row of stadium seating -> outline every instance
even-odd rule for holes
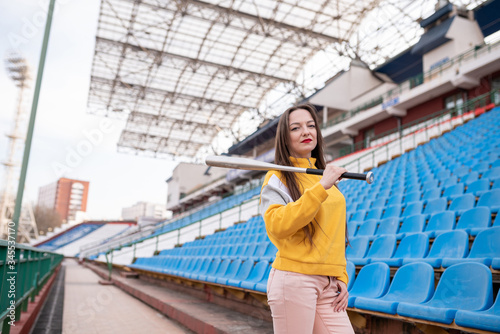
[[[448,267],[454,264],[464,262],[479,262],[498,270],[500,269],[500,227],[493,227],[479,233],[475,238],[469,252],[469,235],[463,230],[445,232],[437,236],[429,250],[429,237],[423,233],[416,233],[405,236],[398,245],[396,235],[385,235],[375,238],[371,244],[369,238],[364,236],[352,238],[349,245],[346,249],[346,258],[357,265],[364,265],[375,262],[384,262],[393,267],[398,267],[407,263],[418,261],[429,263],[435,268]]]
[[[158,235],[170,232],[175,230],[186,226],[224,211],[229,209],[259,194],[260,194],[260,187],[256,187],[249,190],[244,193],[237,195],[233,195],[225,198],[207,207],[193,213],[185,217],[179,219],[175,219],[170,223],[164,226],[159,228],[155,231],[153,235]],[[160,223],[163,224],[164,222]]]
[[[390,282],[390,268],[386,263],[380,262],[372,263],[363,267],[355,277],[354,263],[348,262],[347,268],[350,277],[348,306],[356,309],[367,310],[449,324],[453,322],[461,326],[497,332],[500,328],[500,294],[497,295],[495,303],[492,302],[494,296],[491,271],[485,265],[478,263],[462,263],[451,266],[444,271],[435,289],[435,272],[429,264],[420,262],[409,263],[399,268]]]
[[[396,249],[396,236],[386,236],[373,242],[369,252],[370,257],[356,276],[355,271],[355,259],[349,257],[350,250],[355,248],[358,240],[362,240],[368,245],[368,237],[354,238],[351,242],[352,246],[347,248],[350,297],[348,306],[393,314],[414,317],[450,324],[455,318],[455,313],[464,316],[462,326],[487,329],[489,325],[487,321],[482,321],[479,328],[476,320],[483,314],[495,313],[496,304],[488,311],[476,311],[471,315],[462,310],[473,309],[487,310],[492,306],[491,272],[484,264],[500,270],[500,250],[496,249],[495,258],[484,256],[483,249],[490,247],[500,247],[496,240],[500,240],[500,226],[481,232],[476,238],[468,258],[458,261],[452,254],[461,253],[464,257],[468,252],[468,235],[464,230],[447,232],[438,236],[432,245],[430,252],[421,251],[428,248],[428,236],[422,233],[413,234],[404,238]],[[262,292],[266,292],[267,279],[276,250],[268,241],[255,242],[255,237],[262,238],[263,221],[261,216],[256,216],[246,223],[236,225],[226,230],[186,244],[182,247],[162,251],[158,256],[138,259],[132,268],[147,270],[204,282]],[[434,267],[439,268],[443,261],[450,261],[449,266],[443,274],[434,293]],[[468,291],[464,285],[473,283],[488,287],[484,293]],[[467,274],[471,270],[489,278],[488,284],[484,284]],[[459,303],[446,297],[446,303],[440,304],[445,288],[449,288],[449,295],[459,296]],[[396,273],[391,284],[389,265],[401,266]],[[382,252],[389,250],[387,258],[378,257],[375,248]],[[413,256],[420,249],[420,259]],[[456,275],[462,280],[457,283]],[[487,298],[480,302],[479,297]],[[392,244],[388,245],[388,239]]]
[[[56,237],[45,242],[37,247],[48,251],[53,251],[70,244],[95,231],[101,228],[106,224],[98,224],[92,223],[90,224],[86,223],[82,223],[71,228],[64,233]]]
[[[381,219],[370,219],[363,221],[352,220],[347,224],[350,237],[359,236],[367,236],[373,239],[377,236],[388,234],[396,234],[399,240],[409,233],[423,232],[427,234],[432,238],[446,231],[455,230],[466,230],[469,234],[474,235],[490,227],[500,226],[500,219],[495,219],[492,224],[491,212],[489,208],[483,206],[466,210],[457,217],[455,211],[439,211],[433,214],[415,214],[404,217],[392,217]],[[497,195],[500,196],[500,190]]]

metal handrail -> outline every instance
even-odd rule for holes
[[[0,323],[2,323],[2,333],[9,334],[12,320],[19,321],[21,317],[21,313],[27,311],[29,302],[33,302],[40,291],[54,272],[57,266],[63,261],[64,255],[46,251],[26,245],[10,243],[5,240],[0,240],[0,269],[2,273],[2,281],[0,285]]]

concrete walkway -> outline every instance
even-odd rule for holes
[[[165,316],[114,286],[110,285],[105,286],[98,283],[99,277],[89,269],[79,265],[75,260],[65,259],[63,263],[66,269],[63,320],[63,334],[70,334],[113,334],[118,333],[125,334],[148,333],[146,334],[163,333],[175,334],[180,333],[193,333],[177,323],[165,317]]]

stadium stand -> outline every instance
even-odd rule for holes
[[[492,174],[488,172],[499,157],[500,140],[496,135],[500,122],[500,108],[496,108],[442,136],[373,169],[380,177],[380,185],[372,189],[368,185],[346,181],[338,183],[345,196],[352,216],[348,216],[349,243],[346,252],[349,281],[349,309],[358,312],[372,311],[437,323],[450,324],[456,319],[459,326],[491,330],[498,320],[498,301],[493,305],[494,293],[491,271],[500,269],[500,227],[496,221],[497,189],[491,189],[497,179],[488,179],[488,189],[483,193],[467,192],[475,167],[479,165],[478,180]],[[262,217],[258,214],[246,222],[235,224],[202,239],[184,243],[181,247],[162,250],[156,257],[140,257],[128,267],[135,270],[154,272],[183,277],[200,283],[265,294],[268,275],[277,250],[267,237]],[[370,201],[381,187],[391,189],[382,196]],[[458,138],[467,139],[459,149],[452,143]],[[475,320],[482,316],[492,320],[481,325]],[[475,160],[471,170],[467,166],[467,154]],[[476,292],[469,288],[473,284],[482,286]],[[389,267],[396,268],[392,281]],[[405,184],[402,189],[397,183]],[[383,176],[399,175],[393,178]]]
[[[115,236],[126,230],[135,224],[135,222],[124,221],[122,222],[90,221],[73,226],[35,245],[39,248],[50,251],[55,251],[66,256],[77,256],[81,246],[86,244],[91,243]]]

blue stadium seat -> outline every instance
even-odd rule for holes
[[[449,187],[457,184],[458,180],[457,176],[452,175],[450,178],[444,180],[444,182],[442,182],[441,187],[445,189]]]
[[[490,208],[491,212],[495,213],[499,213],[498,212],[500,208],[500,189],[495,189],[488,191],[481,195],[476,205],[478,207],[482,206],[486,206]]]
[[[386,204],[387,200],[385,197],[383,198],[376,199],[371,202],[371,208],[384,208]]]
[[[442,180],[443,180],[450,177],[451,176],[451,172],[450,171],[446,169],[441,169],[443,170],[438,171],[435,175],[437,179]]]
[[[428,190],[437,188],[439,185],[439,180],[437,179],[426,179],[425,182],[422,183],[422,191],[424,192]]]
[[[474,208],[474,207],[476,203],[476,199],[474,195],[470,194],[466,194],[460,196],[453,199],[449,207],[448,206],[448,211],[454,211],[456,215],[460,215],[465,211]]]
[[[213,258],[210,264],[204,272],[200,272],[194,279],[202,281],[206,281],[206,278],[210,276],[213,276],[217,271],[219,266],[222,261],[220,258]]]
[[[464,183],[460,183],[450,186],[446,187],[444,190],[442,198],[446,198],[451,201],[455,198],[460,196],[464,194],[465,187]]]
[[[254,290],[261,292],[267,292],[267,284],[271,269],[272,269],[272,266],[270,262],[261,280],[255,284]]]
[[[365,219],[366,214],[366,210],[357,210],[352,216],[350,220],[351,221],[363,222]]]
[[[398,240],[403,238],[407,235],[414,233],[419,233],[423,231],[426,221],[427,216],[422,214],[417,214],[415,215],[409,216],[403,219],[402,225],[401,226],[396,236]]]
[[[189,276],[191,273],[199,270],[203,264],[204,260],[204,258],[200,257],[199,258],[195,258],[194,260],[189,267],[185,268],[187,269],[183,271],[178,273],[179,276],[185,277],[189,277]]]
[[[355,280],[355,265],[350,261],[346,261],[346,269],[348,277],[348,282],[347,287],[348,291],[351,289],[353,284]]]
[[[210,266],[212,262],[212,258],[203,258],[203,260],[199,268],[197,268],[192,271],[185,274],[184,277],[190,278],[191,279],[195,279],[201,274],[206,272]]]
[[[365,201],[362,202],[356,205],[356,211],[362,210],[366,210],[365,211],[369,209],[370,207],[371,202]]]
[[[466,175],[470,172],[470,167],[466,166],[461,166],[457,168],[454,168],[452,171],[452,175],[454,175],[460,178]]]
[[[247,278],[245,280],[241,282],[240,287],[246,289],[250,290],[254,290],[257,283],[261,282],[267,272],[269,266],[269,262],[267,261],[260,261],[256,263],[255,264]]]
[[[417,262],[424,262],[429,264],[435,268],[440,268],[443,258],[455,258],[462,259],[468,255],[469,243],[469,236],[464,230],[455,230],[443,233],[437,236],[432,244],[430,251],[425,258],[417,259],[419,258],[407,258],[403,259],[403,265],[408,263]]]
[[[204,266],[208,266],[209,262],[210,264],[210,259],[204,257],[202,258],[198,258],[197,264],[193,266],[189,271],[185,271],[185,272],[180,275],[187,278],[191,278],[191,276],[200,272]]]
[[[486,171],[482,174],[481,179],[485,179],[490,181],[494,181],[495,180],[500,179],[500,167],[495,167]]]
[[[481,179],[476,181],[475,181],[468,185],[466,192],[466,193],[470,193],[476,195],[474,196],[479,196],[489,190],[490,184],[490,180]]]
[[[383,208],[374,208],[369,210],[368,209],[365,219],[366,220],[374,219],[379,220],[381,217],[383,212]]]
[[[406,236],[402,239],[397,248],[393,256],[389,258],[380,258],[372,259],[370,263],[377,262],[383,262],[387,263],[390,267],[399,267],[403,264],[403,259],[408,258],[415,258],[420,259],[426,256],[428,252],[429,248],[429,239],[426,234],[422,233],[417,233]]]
[[[457,224],[456,229],[463,229],[467,231],[471,235],[477,235],[481,231],[487,228],[491,225],[491,215],[490,211],[488,207],[477,207],[470,209],[463,212],[459,219]]]
[[[384,235],[378,237],[374,239],[366,255],[363,259],[350,259],[354,264],[359,265],[365,265],[371,262],[373,262],[380,258],[389,258],[393,256],[396,245],[396,239],[395,235]]]
[[[229,266],[233,261],[229,259],[224,259],[226,260],[222,260],[214,273],[206,276],[204,280],[208,282],[215,283],[219,277],[224,277]]]
[[[352,287],[349,292],[348,303],[348,307],[354,307],[356,298],[358,297],[377,298],[383,296],[388,290],[390,278],[390,270],[388,265],[382,262],[379,262],[366,265],[360,270]]]
[[[369,238],[367,237],[356,237],[349,240],[349,244],[346,248],[346,258],[351,261],[354,259],[362,261],[362,260],[366,254],[369,247]]]
[[[276,254],[278,250],[276,246],[273,243],[269,242],[267,247],[266,250],[263,255],[262,255],[256,260],[259,261],[264,261],[273,262],[276,256]]]
[[[419,201],[421,200],[421,192],[419,191],[413,191],[408,193],[404,196],[403,203],[407,204],[407,203]]]
[[[436,198],[438,199],[433,199],[428,201],[423,211],[423,214],[432,214],[445,211],[448,205],[447,199],[443,198]]]
[[[446,211],[440,212],[431,215],[429,221],[425,227],[424,231],[430,238],[434,238],[441,233],[449,231],[454,229],[456,217],[454,212],[450,211]]]
[[[470,311],[460,310],[456,313],[455,318],[455,323],[460,326],[478,329],[488,331],[496,332],[500,331],[500,293],[498,293],[496,300],[492,307],[486,310],[482,311]]]
[[[398,229],[399,229],[399,219],[395,217],[391,218],[388,218],[381,220],[375,233],[375,236],[378,236],[388,234],[396,234]]]
[[[479,179],[479,173],[476,171],[471,171],[471,172],[462,178],[461,177],[460,182],[466,185],[468,185],[475,181]]]
[[[429,264],[423,263],[411,263],[399,268],[395,274],[387,294],[379,298],[356,297],[354,304],[356,308],[392,314],[396,314],[397,308],[400,302],[405,302],[415,304],[427,302],[432,296],[434,292],[434,270]]]
[[[388,198],[386,206],[397,205],[401,205],[403,197],[401,194],[397,194]]]
[[[383,219],[387,218],[396,217],[400,217],[400,216],[402,209],[401,205],[397,204],[395,205],[391,205],[386,207],[384,212],[381,218]]]
[[[498,242],[500,239],[500,227],[491,227],[479,233],[474,240],[469,254],[466,258],[462,259],[450,258],[443,258],[442,265],[444,267],[452,266],[454,264],[464,262],[478,262],[483,264],[487,266],[490,266],[494,258],[500,257],[500,242]]]
[[[378,224],[378,220],[374,219],[372,219],[366,221],[359,225],[358,232],[357,230],[356,236],[366,236],[372,239]]]
[[[421,214],[423,210],[424,201],[416,201],[414,202],[407,203],[407,204],[401,216],[402,217],[408,217],[414,215]]]
[[[427,201],[437,199],[441,197],[441,192],[443,191],[439,188],[435,188],[431,189],[425,190],[422,196],[422,200],[425,201]]]
[[[249,260],[245,260],[247,261],[242,262],[238,269],[237,273],[236,274],[233,278],[231,278],[226,281],[226,285],[238,287],[240,287],[241,283],[247,279],[250,273],[254,266],[254,261]]]
[[[351,239],[352,238],[356,235],[358,229],[359,223],[360,222],[353,221],[349,221],[347,224],[348,237]]]
[[[443,323],[448,324],[452,323],[458,310],[481,311],[490,307],[493,299],[492,276],[490,269],[483,264],[475,263],[460,263],[446,269],[440,279],[435,292],[431,300],[422,304],[418,304],[402,302],[398,305],[397,314],[408,317]]]
[[[252,255],[248,255],[248,259],[255,261],[259,261],[260,257],[264,255],[268,247],[268,244],[271,242],[264,241],[262,242],[260,242],[257,246],[254,253]]]
[[[393,196],[402,194],[405,190],[405,185],[401,183],[395,183],[391,188],[390,196],[392,197]]]

